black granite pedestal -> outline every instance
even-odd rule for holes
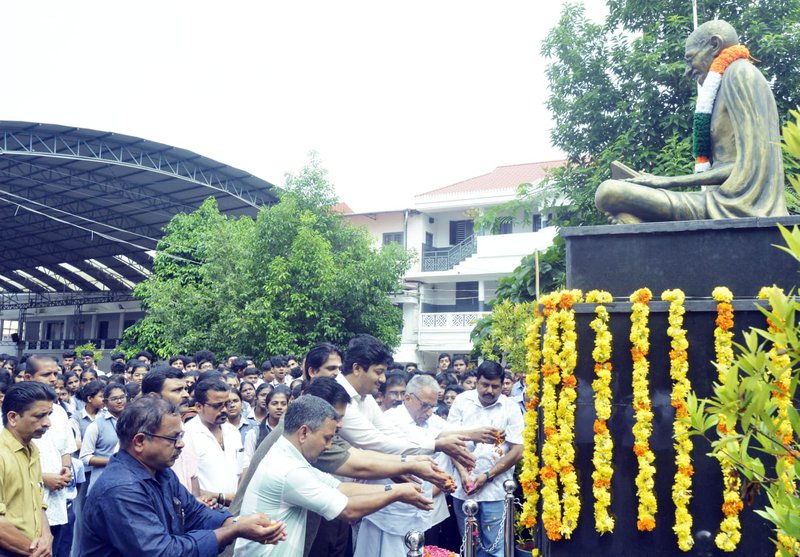
[[[661,557],[685,555],[766,557],[774,555],[771,526],[748,508],[741,514],[743,538],[734,554],[718,550],[713,541],[722,518],[722,480],[718,462],[705,455],[711,450],[707,442],[696,436],[694,451],[693,497],[690,508],[696,545],[688,554],[679,550],[672,528],[676,511],[670,495],[675,471],[672,431],[674,411],[670,404],[669,343],[667,332],[668,303],[659,301],[663,290],[680,288],[687,294],[685,322],[688,339],[689,379],[699,397],[710,396],[717,373],[713,366],[716,305],[710,296],[714,286],[727,286],[735,293],[735,341],[742,342],[741,331],[767,325],[755,299],[761,286],[776,284],[788,291],[800,284],[797,261],[771,244],[784,245],[776,221],[789,227],[800,223],[800,217],[679,222],[563,229],[567,247],[567,279],[569,288],[608,290],[619,300],[609,306],[611,331],[613,335],[613,413],[608,425],[615,443],[611,512],[617,519],[614,533],[601,536],[594,529],[592,485],[593,425],[595,417],[592,383],[594,379],[592,353],[594,334],[588,325],[594,317],[594,304],[576,305],[578,342],[578,407],[576,415],[577,466],[581,485],[582,507],[579,524],[571,539],[552,543],[540,535],[540,546],[544,556],[561,557]],[[632,364],[630,349],[630,293],[646,285],[655,295],[650,305],[650,385],[655,417],[651,445],[656,456],[656,492],[659,508],[654,532],[637,532],[636,458],[633,453]]]
[[[724,285],[730,288],[736,297],[756,297],[761,286],[776,284],[787,291],[798,284],[798,262],[788,254],[771,245],[785,245],[776,223],[789,227],[800,224],[800,216],[786,217],[750,218],[565,228],[560,232],[567,242],[567,288],[607,290],[617,297],[626,297],[639,288],[647,287],[657,294],[667,289],[681,288],[688,297],[709,297],[714,287]]]

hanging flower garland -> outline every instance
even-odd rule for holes
[[[715,543],[719,549],[728,552],[735,550],[741,538],[741,527],[739,515],[744,506],[740,495],[741,487],[740,477],[731,459],[721,452],[718,456],[723,477],[723,502],[722,509],[724,517],[720,526],[720,531],[715,538]],[[719,384],[725,385],[728,373],[734,361],[733,345],[732,347],[734,316],[732,303],[733,293],[726,287],[716,287],[712,292],[712,297],[717,303],[716,327],[714,331],[714,342]],[[727,437],[731,439],[724,445],[728,454],[739,454],[740,445],[736,437],[736,422],[728,424],[724,415],[720,414],[717,430],[721,438]]]
[[[520,475],[520,481],[525,499],[519,518],[519,523],[526,528],[532,528],[536,523],[537,509],[539,497],[537,477],[539,473],[539,460],[537,452],[538,410],[540,390],[539,383],[542,354],[540,346],[541,337],[540,332],[544,317],[536,303],[533,309],[534,317],[527,325],[525,341],[527,370],[525,385],[527,400],[524,418],[522,471]]]
[[[557,407],[558,403],[556,386],[560,381],[560,373],[558,355],[561,348],[560,327],[556,306],[560,295],[556,293],[542,297],[543,312],[545,319],[545,335],[543,340],[541,373],[543,377],[541,403],[543,414],[543,426],[545,438],[542,449],[542,466],[539,473],[542,483],[541,495],[542,499],[542,519],[547,537],[553,541],[561,540],[561,506],[559,501],[557,472],[559,461],[557,418]]]
[[[612,366],[610,360],[612,349],[612,336],[608,328],[609,314],[605,305],[613,301],[611,293],[594,290],[586,293],[586,302],[598,304],[595,309],[596,318],[589,325],[596,333],[595,344],[592,354],[595,363],[594,367],[596,378],[592,384],[597,419],[594,424],[594,454],[593,458],[594,470],[592,474],[593,482],[595,528],[600,534],[613,532],[615,524],[614,518],[608,512],[611,501],[611,482],[614,471],[612,466],[613,442],[607,423],[611,416],[612,408],[611,376]]]
[[[673,530],[677,536],[679,548],[683,551],[689,551],[694,545],[692,530],[693,519],[689,509],[689,503],[692,497],[692,476],[694,472],[691,459],[693,444],[689,435],[691,423],[687,405],[687,398],[691,390],[691,384],[688,378],[688,362],[687,355],[688,343],[686,331],[683,327],[685,293],[679,289],[663,291],[662,300],[670,302],[667,334],[671,338],[670,363],[670,376],[673,381],[671,399],[671,405],[675,408],[674,431],[674,441],[676,471],[672,488],[672,498],[676,508]]]
[[[790,390],[792,379],[792,368],[790,354],[781,340],[786,340],[785,334],[777,324],[782,324],[781,319],[772,308],[771,316],[768,320],[769,331],[775,336],[775,340],[768,354],[771,360],[772,382],[773,389],[770,401],[777,406],[773,422],[778,440],[786,449],[785,453],[776,458],[776,470],[779,471],[778,479],[786,493],[790,495],[796,495],[794,467],[794,458],[788,449],[794,442],[793,428],[789,418],[788,409],[791,404]],[[800,553],[800,542],[788,535],[783,530],[777,530],[777,540],[776,557],[786,554],[793,555]],[[758,299],[770,299],[776,295],[783,295],[782,289],[773,286],[762,288],[758,295]]]
[[[723,50],[713,61],[697,96],[695,112],[693,118],[693,153],[696,159],[695,173],[705,172],[711,168],[711,118],[715,101],[721,82],[723,73],[731,63],[739,59],[749,59],[749,51],[744,45],[735,45]]]
[[[562,385],[557,407],[558,428],[559,464],[558,472],[563,491],[562,498],[563,512],[561,534],[568,540],[577,525],[581,507],[580,492],[575,465],[575,417],[577,394],[577,379],[574,374],[577,364],[577,340],[574,304],[581,302],[582,293],[578,290],[562,291],[559,302],[559,313],[562,330],[562,347],[559,356]]]
[[[634,449],[638,462],[638,471],[635,482],[637,487],[638,505],[637,529],[641,531],[652,531],[655,527],[655,515],[657,511],[657,501],[654,493],[655,457],[650,447],[649,442],[652,432],[653,411],[649,393],[649,364],[647,357],[649,350],[649,337],[648,318],[650,310],[648,305],[653,296],[648,288],[642,288],[632,294],[630,300],[633,304],[631,318],[632,323],[630,335],[633,364],[633,402],[636,422],[633,427]]]

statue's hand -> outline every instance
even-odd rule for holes
[[[633,178],[630,178],[623,181],[628,182],[643,186],[657,188],[663,187],[666,185],[666,181],[664,177],[645,173]]]

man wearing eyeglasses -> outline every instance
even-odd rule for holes
[[[197,459],[197,469],[199,484],[201,490],[215,494],[219,503],[225,507],[233,500],[244,465],[244,454],[241,436],[236,427],[228,423],[227,405],[229,401],[229,386],[220,379],[204,379],[195,386],[194,393],[198,413],[196,417],[186,423],[185,433],[194,446]]]
[[[183,449],[182,423],[177,409],[171,402],[149,394],[129,404],[120,416],[117,427],[121,450],[111,458],[105,472],[88,495],[85,502],[80,557],[108,557],[166,555],[173,557],[215,557],[222,548],[239,536],[264,544],[275,544],[286,539],[285,525],[257,512],[237,520],[226,512],[211,510],[196,500],[180,483],[170,467]]]
[[[431,483],[425,482],[423,486],[427,495],[434,498],[434,507],[432,511],[423,511],[404,504],[393,504],[365,517],[359,529],[354,557],[391,557],[402,554],[404,550],[404,535],[410,530],[428,531],[449,517],[444,492],[432,489]],[[415,375],[407,384],[401,404],[385,412],[384,416],[406,435],[412,435],[416,432],[424,431],[439,438],[448,437],[461,438],[476,442],[491,443],[503,432],[478,424],[472,429],[456,430],[454,426],[433,413],[438,403],[439,384],[433,377],[426,375]],[[448,458],[437,452],[437,463],[450,473],[454,472]],[[436,543],[426,533],[426,542],[430,544]],[[389,479],[377,483],[392,483]]]
[[[104,398],[106,407],[86,429],[80,449],[80,458],[86,466],[92,466],[92,474],[89,481],[88,489],[90,490],[103,473],[111,456],[117,451],[119,447],[116,425],[119,418],[127,403],[127,396],[124,386],[120,384],[110,383],[104,390]]]

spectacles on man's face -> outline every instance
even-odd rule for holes
[[[224,407],[228,406],[230,404],[230,400],[225,402],[213,403],[208,403],[202,404],[216,411],[220,410]]]
[[[116,397],[111,397],[107,399],[109,403],[110,402],[118,403],[119,402],[125,401],[127,400],[127,396],[114,396]]]
[[[172,437],[166,436],[147,432],[143,432],[145,435],[170,441],[172,442],[173,446],[176,446],[178,442],[182,441],[184,437],[184,433],[182,432],[177,435],[178,436]]]
[[[426,403],[421,400],[415,393],[409,393],[410,395],[411,396],[415,398],[420,403],[421,407],[421,409],[425,411],[430,410],[432,410],[436,405],[434,404]]]

